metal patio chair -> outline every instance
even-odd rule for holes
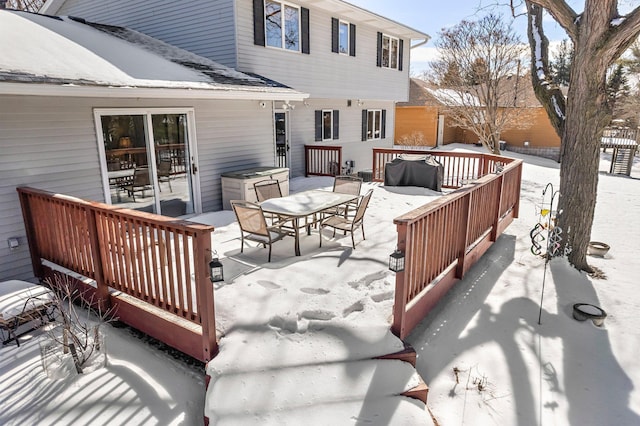
[[[243,252],[245,239],[256,242],[269,247],[268,261],[271,261],[272,244],[277,241],[283,239],[284,237],[292,235],[291,231],[283,229],[283,226],[287,221],[278,222],[267,225],[264,212],[258,204],[242,200],[232,200],[231,204],[241,230],[241,253]]]
[[[159,184],[163,182],[167,182],[169,184],[170,192],[172,192],[171,181],[171,173],[172,163],[170,159],[164,159],[159,161],[157,172],[158,180]],[[159,185],[159,188],[161,192],[161,186]]]
[[[142,196],[145,197],[145,191],[152,188],[150,183],[149,172],[148,167],[141,167],[135,169],[132,180],[131,182],[123,186],[123,189],[127,191],[129,196],[132,197],[135,203],[135,192],[142,192]]]
[[[267,179],[254,183],[254,188],[258,202],[265,201],[272,198],[277,198],[282,197],[282,194],[280,186],[279,181],[274,179]]]
[[[354,233],[357,228],[361,228],[363,236],[363,240],[366,239],[363,224],[364,216],[373,191],[371,188],[365,195],[361,198],[353,218],[341,215],[333,215],[321,221],[319,227],[320,243],[320,247],[322,247],[322,229],[325,227],[331,227],[334,231],[333,235],[335,238],[335,233],[336,229],[351,233],[352,247],[355,249]]]

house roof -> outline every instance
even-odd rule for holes
[[[303,5],[316,7],[330,12],[345,19],[359,22],[377,27],[381,31],[404,38],[415,40],[420,40],[419,44],[425,43],[430,39],[429,35],[387,18],[341,0],[298,0],[297,3]],[[47,0],[40,12],[55,15],[60,9],[66,0]]]
[[[248,75],[130,29],[93,23],[71,17],[57,17],[11,10],[0,10],[0,39],[3,45],[0,61],[0,94],[39,94],[77,96],[147,97],[161,98],[169,97],[217,99],[302,100],[308,95],[256,75]]]
[[[409,102],[401,102],[396,105],[401,107],[414,106],[437,106],[442,105],[455,106],[461,103],[463,97],[465,100],[464,104],[469,105],[473,104],[480,105],[479,100],[469,93],[459,93],[454,90],[438,88],[423,80],[415,78],[411,78],[410,82],[409,97]],[[520,91],[518,103],[518,107],[528,107],[532,108],[541,107],[540,103],[536,97],[529,76],[519,77],[517,85]],[[515,79],[509,78],[500,83],[504,86],[500,90],[504,99],[512,100],[515,93]],[[503,106],[514,106],[510,103]]]

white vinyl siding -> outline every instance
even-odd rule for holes
[[[409,85],[409,40],[404,40],[403,71],[394,73],[387,69],[376,66],[378,29],[372,22],[363,23],[350,19],[344,19],[357,27],[356,56],[340,55],[331,52],[332,18],[345,18],[314,7],[312,2],[306,1],[298,3],[292,0],[291,4],[309,8],[310,55],[294,54],[284,49],[270,48],[254,44],[253,2],[249,0],[222,0],[215,3],[195,0],[184,0],[178,8],[174,3],[161,0],[133,0],[125,2],[107,2],[100,0],[67,0],[58,14],[80,16],[86,19],[114,25],[123,25],[245,72],[255,73],[276,81],[317,98],[368,99],[396,101],[408,101]]]
[[[183,0],[178,3],[162,0],[138,0],[116,1],[92,0],[67,0],[57,14],[61,16],[68,15],[81,17],[89,21],[127,27],[208,58],[230,67],[236,68],[236,51],[234,5],[234,0],[220,0],[213,2],[194,0]]]
[[[112,99],[0,96],[0,168],[0,240],[6,244],[0,244],[0,280],[33,278],[30,257],[16,187],[23,185],[103,202],[104,194],[93,111],[96,108],[194,108],[200,189],[203,212],[222,209],[220,178],[222,173],[243,168],[274,165],[273,112],[270,108],[261,109],[257,101],[201,101]],[[18,237],[21,245],[17,250],[9,251],[5,240],[10,237]]]
[[[331,51],[332,39],[332,17],[341,18],[316,8],[310,7],[310,55],[294,55],[281,49],[272,49],[254,44],[253,29],[253,10],[251,2],[238,1],[237,15],[238,55],[238,70],[246,72],[250,72],[262,75],[306,93],[310,93],[312,98],[371,99],[397,101],[406,101],[408,97],[409,80],[407,71],[393,73],[376,66],[378,28],[366,24],[350,21],[357,26],[356,56],[337,55]],[[409,52],[405,49],[403,69],[408,70]],[[305,6],[313,4],[301,4]]]
[[[291,162],[291,177],[304,176],[305,170],[304,145],[333,146],[341,146],[343,162],[350,159],[355,161],[355,171],[372,168],[372,148],[385,148],[393,146],[394,103],[389,101],[384,102],[376,101],[366,101],[365,108],[386,110],[386,138],[375,140],[361,141],[362,121],[362,107],[358,107],[354,102],[349,108],[345,99],[309,99],[307,107],[298,103],[294,110],[289,112],[290,116],[290,137],[292,141],[290,154]],[[340,117],[340,138],[328,141],[314,141],[315,114],[316,110],[338,110]]]

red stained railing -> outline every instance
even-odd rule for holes
[[[124,209],[30,188],[18,188],[35,275],[42,279],[47,275],[42,264],[42,259],[95,280],[95,301],[103,308],[120,303],[118,315],[132,326],[140,329],[196,358],[207,361],[217,352],[213,298],[213,287],[209,279],[208,260],[211,256],[211,234],[214,227],[197,224],[157,215]],[[182,348],[179,335],[172,335],[158,326],[148,326],[142,316],[132,312],[141,304],[127,303],[112,296],[112,290],[116,290],[192,324],[202,337],[201,348]]]
[[[463,182],[467,184],[450,194],[395,219],[398,235],[397,248],[405,254],[405,270],[397,273],[392,331],[401,338],[405,337],[428,313],[446,293],[469,269],[490,246],[518,214],[522,161],[492,155],[447,153],[456,155],[442,155],[438,152],[435,156],[445,167],[445,177],[449,172],[448,187],[457,187],[452,183]],[[502,163],[504,168],[500,173],[492,174],[497,163]],[[382,151],[377,158],[390,158],[386,149]],[[381,179],[380,168],[377,175],[374,160],[374,175]],[[423,154],[423,152],[404,151],[413,154]]]
[[[338,146],[305,145],[305,176],[309,176],[313,175],[318,176],[335,176],[341,174],[342,156],[342,147]]]

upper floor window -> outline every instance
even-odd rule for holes
[[[309,9],[295,5],[280,1],[268,0],[253,0],[254,26],[254,44],[264,46],[268,46],[306,54],[310,54],[309,23]]]
[[[378,41],[377,64],[378,67],[397,69],[402,71],[403,53],[403,40],[398,38],[381,33],[378,33]]]
[[[315,140],[318,141],[332,140],[339,139],[339,110],[315,110]]]
[[[385,133],[386,129],[386,110],[377,109],[373,110],[363,110],[362,115],[362,141],[371,140],[383,139],[386,137]]]
[[[339,23],[339,54],[349,54],[349,23],[341,21]]]
[[[283,48],[287,50],[300,51],[300,8],[282,2],[267,0],[265,2],[265,23],[266,45],[272,47]]]
[[[355,56],[355,43],[356,29],[355,25],[332,17],[332,52],[351,56]]]

